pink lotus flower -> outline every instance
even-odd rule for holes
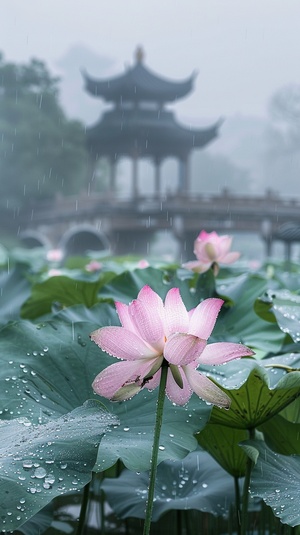
[[[91,260],[88,264],[85,265],[85,269],[89,272],[93,272],[101,270],[103,266],[102,263],[99,262],[95,260]]]
[[[138,263],[137,265],[139,267],[137,268],[144,269],[150,266],[149,262],[145,259],[141,259]]]
[[[198,260],[188,262],[182,265],[187,269],[200,273],[207,271],[212,265],[215,275],[217,275],[219,268],[219,264],[230,264],[236,261],[240,256],[240,252],[230,252],[232,241],[232,237],[227,235],[220,236],[215,232],[208,233],[202,230],[194,243],[194,253]]]
[[[60,249],[52,249],[48,251],[47,252],[46,257],[48,261],[53,262],[60,262],[63,258],[63,251]]]
[[[170,400],[176,404],[183,405],[188,401],[193,392],[209,403],[228,408],[231,400],[223,391],[204,375],[198,372],[196,368],[201,364],[212,365],[221,364],[236,358],[253,355],[252,350],[240,344],[223,342],[207,345],[207,341],[213,329],[223,300],[215,298],[206,299],[188,313],[177,288],[172,289],[166,294],[165,302],[148,286],[144,286],[134,301],[128,305],[117,302],[116,307],[122,326],[110,326],[101,328],[91,333],[91,338],[104,352],[123,360],[104,369],[94,380],[93,388],[96,393],[111,400],[119,401],[129,399],[143,388],[152,390],[159,385],[162,364],[168,366],[166,393]]]

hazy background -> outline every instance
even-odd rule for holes
[[[208,125],[222,117],[226,119],[220,131],[220,137],[206,149],[194,154],[192,164],[193,189],[208,192],[220,192],[224,187],[246,193],[262,193],[267,187],[286,195],[299,195],[298,179],[300,160],[299,153],[298,120],[291,123],[290,117],[278,118],[270,106],[271,97],[285,87],[284,97],[289,106],[292,85],[298,91],[300,60],[300,0],[153,0],[149,1],[137,0],[1,0],[0,46],[6,61],[25,62],[34,57],[45,61],[51,72],[61,76],[61,103],[70,118],[80,118],[87,126],[99,119],[104,103],[84,93],[80,69],[84,68],[95,77],[106,77],[121,73],[125,66],[134,63],[133,53],[139,44],[145,50],[145,64],[153,71],[168,78],[178,79],[187,78],[195,69],[198,73],[193,94],[173,105],[178,121],[188,125],[197,126]],[[127,165],[126,161],[119,167],[120,181],[126,182]],[[169,162],[166,173],[171,181],[174,170]]]

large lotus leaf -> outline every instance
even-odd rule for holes
[[[153,507],[153,520],[157,521],[165,512],[172,510],[189,510],[193,509],[218,515],[226,515],[231,505],[234,501],[234,489],[233,480],[212,458],[209,454],[203,451],[196,451],[191,453],[183,461],[166,461],[158,466],[155,488]],[[118,517],[125,518],[130,517],[145,518],[145,506],[148,492],[149,476],[148,472],[139,474],[124,470],[117,479],[106,479],[103,483],[103,487],[110,505]]]
[[[249,438],[248,430],[242,429],[238,429],[212,423],[208,423],[202,431],[196,435],[199,444],[214,457],[214,458],[228,473],[234,477],[243,477],[245,474],[247,461],[248,457],[238,444],[243,441]]]
[[[40,535],[45,532],[48,527],[52,524],[53,518],[53,505],[54,504],[50,503],[36,514],[28,520],[21,526],[18,526],[17,534],[21,533],[24,535]]]
[[[91,385],[96,375],[103,369],[114,362],[113,358],[101,351],[89,338],[90,333],[102,323],[106,325],[112,322],[112,307],[105,304],[97,306],[99,325],[89,322],[66,322],[57,318],[38,325],[23,321],[9,325],[2,329],[0,340],[0,402],[2,418],[10,419],[25,415],[34,423],[42,422],[70,411],[81,404],[87,399],[95,397]],[[157,389],[153,392],[144,391],[127,402],[117,403],[98,397],[112,413],[118,416],[121,422],[120,429],[114,429],[104,437],[98,456],[97,471],[111,466],[120,457],[130,469],[140,470],[149,468],[157,397]],[[203,428],[209,417],[211,408],[194,395],[187,407],[175,407],[166,399],[164,413],[164,421],[161,438],[160,460],[167,458],[181,458],[198,445],[193,434]]]
[[[91,473],[96,459],[97,447],[101,437],[110,425],[117,425],[118,419],[103,411],[100,404],[95,401],[91,401],[65,415],[41,425],[34,425],[26,418],[0,422],[1,443],[0,450],[0,505],[1,529],[10,530],[15,529],[29,519],[56,496],[68,492],[75,492],[82,488],[91,478]]]
[[[45,265],[46,259],[46,249],[43,247],[35,247],[31,249],[24,247],[15,247],[9,252],[10,262],[12,264],[21,264],[26,265],[28,271],[28,267],[31,273],[40,271]]]
[[[224,295],[230,301],[232,305],[239,303],[242,298],[249,302],[253,299],[254,296],[259,297],[264,290],[269,288],[270,283],[269,279],[262,275],[255,273],[245,272],[237,276],[231,276],[224,278],[217,278],[216,285],[218,293]]]
[[[0,265],[6,265],[8,260],[8,252],[5,247],[1,244],[0,245]]]
[[[198,305],[202,299],[215,295],[215,281],[211,271],[195,277],[194,274],[184,272],[181,277],[174,271],[165,271],[151,267],[145,269],[137,269],[133,271],[128,271],[118,276],[101,288],[99,295],[106,298],[111,298],[115,301],[121,301],[127,303],[136,298],[138,293],[143,286],[148,285],[164,299],[168,291],[173,287],[178,287],[183,300],[188,310]]]
[[[3,325],[9,321],[20,317],[20,310],[22,303],[29,297],[31,284],[24,275],[24,266],[19,264],[10,271],[2,271],[0,274],[0,324]]]
[[[209,373],[216,380],[231,399],[231,408],[226,411],[217,407],[213,408],[210,422],[242,429],[247,429],[259,426],[279,412],[300,395],[300,372],[286,370],[298,369],[300,356],[291,354],[258,361],[246,358],[238,361],[229,362],[221,368],[217,367]]]
[[[278,282],[281,288],[286,289],[292,292],[298,292],[300,287],[300,277],[299,264],[293,263],[295,264],[290,264],[288,272],[282,265],[278,267],[275,271],[274,275],[274,279]]]
[[[217,292],[231,303],[230,309],[218,319],[213,335],[223,341],[225,340],[239,342],[258,350],[262,351],[264,355],[270,352],[277,353],[279,352],[285,339],[284,335],[277,326],[269,323],[257,315],[254,309],[254,304],[256,300],[261,294],[267,290],[270,283],[267,278],[254,274],[248,273],[236,278],[227,280],[222,279],[217,285]]]
[[[300,404],[298,400],[295,400],[294,402],[290,404],[280,412],[281,416],[288,420],[290,422],[300,424]]]
[[[250,491],[252,496],[257,496],[263,499],[265,503],[273,509],[274,513],[282,522],[292,526],[296,526],[300,525],[300,456],[285,456],[274,452],[262,441],[249,441],[243,446],[245,450],[250,456],[256,460],[251,476]]]
[[[152,449],[157,391],[149,392],[145,390],[125,403],[121,403],[117,406],[105,403],[109,410],[117,415],[121,423],[119,427],[111,430],[103,439],[100,446],[95,470],[102,471],[110,467],[120,458],[128,469],[141,471],[149,469]],[[194,394],[186,407],[175,406],[167,399],[165,400],[163,422],[160,438],[159,458],[158,462],[168,459],[181,459],[198,446],[194,434],[205,426],[209,418],[211,409]]]
[[[264,423],[259,429],[264,433],[264,437],[267,444],[270,447],[278,453],[285,455],[300,454],[300,443],[299,439],[300,435],[300,406],[299,399],[296,400],[283,409],[280,413]]]
[[[61,309],[75,304],[83,304],[87,307],[91,307],[99,301],[98,294],[101,287],[109,280],[114,277],[114,274],[107,272],[102,274],[97,280],[87,281],[86,277],[83,279],[73,278],[65,276],[57,276],[51,277],[44,281],[34,284],[30,296],[23,305],[21,309],[21,317],[29,319],[35,319],[51,312],[53,304],[58,305]]]
[[[118,410],[119,417],[123,414],[122,421],[126,419],[127,423],[110,434],[108,441],[104,438],[98,455],[97,470],[102,471],[113,465],[120,455],[125,465],[136,470],[138,456],[141,469],[149,468],[154,421],[154,410],[153,397],[157,397],[157,391],[152,394],[145,391],[126,403],[120,403]],[[160,450],[159,459],[169,458],[171,450],[174,458],[181,458],[196,447],[196,442],[192,435],[204,426],[209,418],[210,408],[194,395],[186,408],[174,407],[166,399],[164,419],[168,421],[167,426],[163,425],[160,442],[169,444],[167,448]],[[118,322],[115,310],[110,304],[102,303],[88,309],[80,305],[68,308],[58,313],[55,318],[74,323],[83,318],[90,321],[97,321],[99,325],[114,324]],[[185,431],[190,430],[188,434],[178,433],[177,419],[183,424]],[[132,415],[129,422],[127,403],[130,403]],[[111,403],[110,410],[114,412],[116,408],[116,403]],[[141,396],[143,396],[143,414],[140,410]],[[109,402],[105,400],[101,400],[108,406]],[[107,358],[107,354],[102,355]],[[112,358],[109,363],[113,363]]]
[[[90,308],[88,308],[83,305],[74,305],[50,314],[43,316],[43,322],[47,321],[51,321],[54,319],[72,324],[86,321],[91,323],[96,328],[106,325],[120,325],[114,304],[107,302],[101,302]]]
[[[282,332],[288,334],[292,338],[295,343],[300,342],[300,296],[285,289],[286,290],[279,290],[269,291],[260,299],[256,302],[256,309],[258,314],[270,321],[276,320]]]
[[[265,423],[258,429],[263,432],[265,440],[269,447],[281,454],[286,455],[296,454],[300,455],[300,423],[293,423],[284,418],[279,413]]]
[[[94,348],[88,337],[94,325],[90,323],[74,324],[54,320],[37,325],[24,321],[10,324],[1,330],[0,343],[0,410],[2,418],[15,418],[21,416],[27,416],[34,423],[42,423],[50,418],[66,413],[81,405],[88,399],[93,397],[91,386],[93,372],[89,368],[97,369],[93,360],[96,360]]]

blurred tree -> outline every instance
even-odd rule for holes
[[[85,145],[85,128],[79,121],[67,119],[59,103],[58,78],[50,75],[44,63],[34,59],[27,65],[19,65],[4,62],[4,56],[0,54],[0,175],[1,203],[7,202],[16,206],[22,205],[31,200],[51,198],[58,194],[66,195],[78,192],[85,185],[87,170],[87,153]]]
[[[270,125],[267,131],[267,149],[264,154],[264,168],[267,185],[275,190],[285,194],[299,194],[300,145],[300,85],[291,85],[283,88],[276,92],[271,99],[269,106],[269,113],[271,121]]]

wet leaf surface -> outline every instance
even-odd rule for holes
[[[271,507],[275,515],[280,518],[281,522],[285,523],[291,526],[296,526],[300,524],[300,511],[299,507],[300,497],[300,456],[286,456],[275,453],[266,446],[263,441],[249,441],[243,447],[246,452],[254,449],[258,455],[256,463],[253,469],[251,477],[250,490],[252,496],[257,496],[263,499],[265,503]]]
[[[295,354],[290,354],[259,361],[252,359],[243,359],[239,361],[233,361],[221,367],[216,367],[209,375],[214,377],[231,399],[231,407],[227,412],[216,407],[212,409],[211,422],[241,429],[247,429],[257,427],[280,412],[285,407],[300,396],[300,371],[291,371],[294,369],[298,370],[300,357]]]
[[[56,496],[69,492],[77,492],[90,480],[97,453],[97,448],[102,435],[108,430],[109,426],[118,424],[117,419],[113,417],[102,409],[100,404],[95,401],[90,401],[71,412],[56,419],[40,425],[34,425],[26,418],[0,422],[1,443],[0,450],[0,506],[1,528],[7,530],[11,530],[24,523]]]
[[[172,510],[189,510],[193,509],[218,515],[225,515],[234,501],[234,487],[232,478],[214,461],[208,453],[201,451],[191,452],[183,461],[166,461],[158,467],[153,506],[153,520],[157,521],[165,512]],[[110,504],[117,516],[123,518],[133,517],[144,518],[149,481],[149,472],[137,474],[126,470],[116,479],[106,479],[102,485]]]

